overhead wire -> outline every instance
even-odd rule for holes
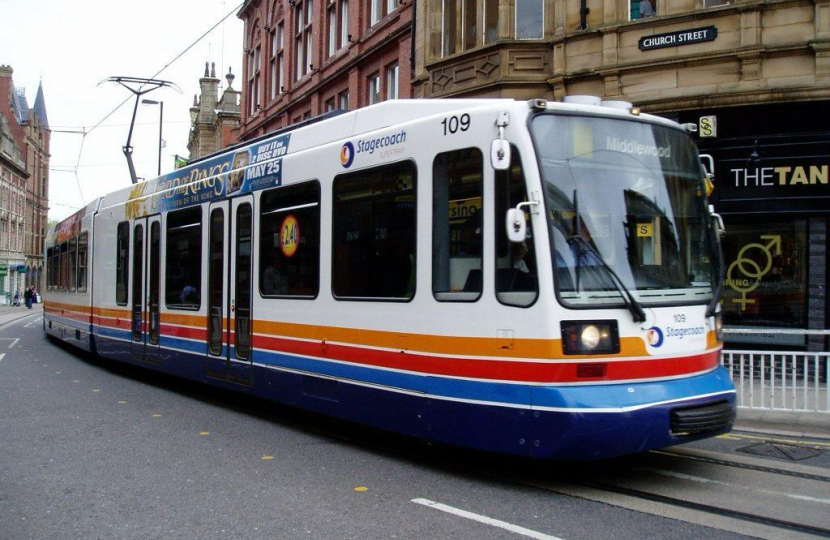
[[[75,133],[83,135],[74,172],[80,195],[83,203],[86,204],[78,175],[85,140],[88,135],[97,128],[102,126],[104,122],[133,97],[129,96],[89,129],[82,128],[82,131],[71,131],[55,130],[55,132],[62,133]],[[197,44],[243,6],[244,2],[240,2],[237,6],[226,14],[218,21],[181,52],[150,77],[152,79],[158,76],[193,48]]]

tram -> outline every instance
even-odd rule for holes
[[[47,241],[47,286],[44,295],[44,331],[50,336],[114,361],[125,362],[414,437],[482,450],[545,459],[592,460],[668,446],[728,432],[735,417],[735,388],[718,360],[722,348],[718,233],[697,151],[685,127],[622,103],[577,96],[559,103],[541,100],[395,100],[284,129],[191,163],[186,167],[99,198],[49,231]]]

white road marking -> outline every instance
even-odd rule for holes
[[[539,540],[563,540],[559,538],[522,527],[474,513],[449,506],[444,504],[421,498],[412,499],[412,502],[468,519],[499,528],[521,535]]]
[[[645,470],[662,475],[702,483],[708,483],[720,485],[752,491],[757,491],[763,493],[774,495],[781,495],[795,499],[805,501],[815,502],[825,504],[830,504],[830,500],[795,494],[768,490],[758,489],[748,487],[730,483],[676,472],[658,469],[646,468],[637,470]]]
[[[15,338],[11,344],[10,344],[8,348],[12,348],[19,342],[20,338]]]
[[[0,353],[0,361],[2,361],[5,356],[5,353]]]

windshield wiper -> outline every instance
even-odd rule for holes
[[[568,244],[572,249],[576,249],[579,259],[590,254],[599,265],[599,267],[604,269],[610,277],[616,289],[620,292],[627,307],[631,311],[634,322],[646,322],[646,315],[642,307],[619,277],[594,248],[583,238],[575,235],[567,239]],[[577,272],[580,265],[581,261],[577,259]]]

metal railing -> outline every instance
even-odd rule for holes
[[[797,412],[830,413],[830,392],[828,392],[828,371],[830,371],[830,353],[823,352],[724,350],[721,357],[721,362],[728,370],[736,386],[738,407],[742,408]]]

